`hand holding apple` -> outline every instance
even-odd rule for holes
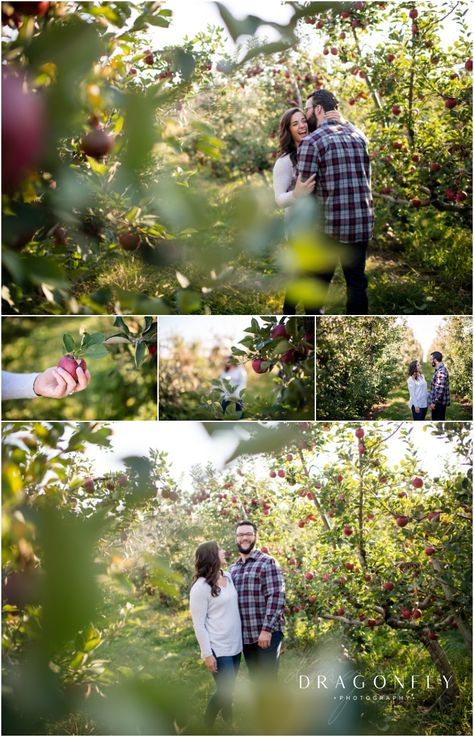
[[[77,366],[76,373],[77,381],[65,369],[58,366],[49,368],[37,375],[33,385],[33,389],[38,396],[56,399],[61,399],[69,395],[86,389],[90,382],[91,376],[87,369],[83,370],[80,366]]]

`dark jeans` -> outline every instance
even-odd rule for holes
[[[446,410],[446,405],[438,404],[438,402],[435,406],[435,409],[433,409],[431,414],[432,420],[445,420]]]
[[[217,688],[210,698],[207,707],[205,715],[206,726],[211,727],[214,723],[219,712],[220,711],[227,726],[231,726],[232,718],[232,700],[235,683],[240,664],[241,655],[240,653],[234,656],[226,656],[216,657],[217,665],[217,672],[212,674]]]
[[[426,416],[428,408],[419,408],[420,411],[418,412],[415,411],[415,407],[413,404],[411,408],[413,420],[424,420]]]
[[[224,399],[221,401],[221,405],[223,412],[223,414],[226,414],[226,411],[228,407],[232,402],[228,400]],[[236,408],[236,412],[243,412],[243,403],[241,402],[235,402]]]
[[[347,295],[346,314],[358,314],[363,315],[368,314],[368,297],[367,293],[368,281],[365,273],[366,255],[368,245],[367,241],[345,244],[339,243],[333,240],[334,244],[345,250],[346,254],[341,263],[347,287]],[[304,276],[308,276],[325,285],[327,290],[335,272],[337,261],[332,269],[325,272],[307,272]],[[295,314],[296,305],[285,296],[283,308],[283,314]],[[321,304],[304,304],[305,314],[320,314]],[[329,248],[331,242],[329,239]]]
[[[269,648],[264,649],[259,647],[257,643],[245,644],[243,648],[244,657],[250,674],[252,678],[261,677],[276,678],[278,670],[278,664],[283,636],[282,631],[272,632],[271,644]]]

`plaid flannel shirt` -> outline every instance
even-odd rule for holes
[[[450,406],[449,372],[448,371],[444,364],[440,363],[435,370],[432,380],[428,400],[428,404],[437,404],[445,406]]]
[[[262,630],[269,632],[283,631],[284,622],[282,610],[285,602],[285,590],[284,581],[281,570],[275,559],[257,550],[253,550],[245,562],[240,559],[228,569],[237,590],[242,627],[243,644],[251,644],[256,642]]]
[[[325,121],[315,131],[304,138],[299,146],[297,172],[305,180],[313,174],[317,173],[314,194],[324,213],[325,233],[342,243],[366,242],[372,238],[374,217],[370,178],[370,161],[368,153],[368,143],[364,134],[351,124],[340,125],[334,121]]]

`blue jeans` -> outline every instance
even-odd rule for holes
[[[226,414],[226,411],[228,407],[232,402],[228,400],[224,399],[221,401],[221,405],[223,412],[223,414]],[[236,408],[236,412],[243,412],[243,403],[241,402],[235,401]]]
[[[428,407],[420,408],[418,409],[421,411],[417,412],[415,411],[415,407],[413,404],[411,408],[413,420],[424,420],[426,416]]]
[[[245,659],[249,672],[252,677],[262,677],[276,678],[283,634],[280,630],[272,633],[271,643],[269,648],[264,649],[258,646],[257,642],[249,644],[244,644],[243,650]]]
[[[241,654],[232,656],[226,656],[216,657],[217,665],[217,672],[212,674],[215,682],[216,687],[215,691],[211,696],[208,703],[205,715],[205,722],[208,727],[212,727],[220,710],[226,725],[231,726],[232,718],[232,700],[235,682],[240,664]]]

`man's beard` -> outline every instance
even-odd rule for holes
[[[310,133],[314,132],[317,128],[317,121],[315,116],[313,112],[311,115],[307,117],[307,121],[308,129],[309,133]]]
[[[254,541],[250,543],[249,542],[248,547],[244,548],[241,544],[237,543],[237,548],[240,554],[247,554],[251,552],[254,549],[255,545],[255,541]]]

